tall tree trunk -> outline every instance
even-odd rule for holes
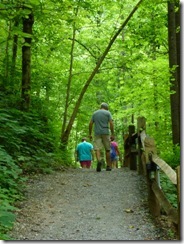
[[[88,88],[92,80],[98,71],[98,70],[102,63],[109,51],[114,42],[123,29],[131,18],[136,10],[137,10],[139,6],[143,0],[140,0],[137,4],[124,22],[120,27],[113,37],[110,41],[107,47],[102,55],[99,59],[96,65],[96,66],[82,89],[78,99],[76,102],[74,109],[67,126],[64,132],[61,137],[61,144],[66,146],[68,142],[69,136],[76,116],[84,95]]]
[[[76,31],[75,24],[74,22],[73,28],[73,32],[71,48],[70,55],[70,62],[69,73],[67,86],[65,102],[65,108],[63,117],[63,121],[61,133],[61,137],[64,132],[66,127],[68,111],[69,103],[70,92],[72,79],[73,64],[74,58],[73,59],[74,53],[75,39]],[[78,7],[75,14],[76,17],[78,13]]]
[[[169,64],[171,75],[170,81],[171,85],[171,91],[174,91],[175,93],[170,95],[171,107],[172,129],[172,134],[173,144],[179,144],[180,146],[180,94],[179,96],[180,90],[180,60],[178,55],[179,55],[178,51],[180,50],[180,44],[179,33],[180,31],[175,29],[180,26],[178,26],[178,15],[180,10],[178,8],[178,12],[177,14],[175,13],[176,1],[169,1],[168,4],[168,31],[169,53]]]
[[[16,33],[13,38],[12,54],[12,58],[11,73],[11,80],[13,80],[15,72],[16,61],[17,55],[18,40],[18,36]],[[18,27],[19,23],[19,21],[17,20],[15,20],[14,27]]]
[[[69,104],[70,92],[72,80],[72,75],[74,58],[74,52],[75,40],[76,30],[75,23],[74,21],[73,28],[73,32],[71,48],[70,55],[70,62],[69,73],[67,86],[65,102],[65,108],[63,116],[63,120],[61,132],[61,147],[64,151],[66,149],[66,145],[67,143],[65,141],[65,131],[67,122],[68,112]],[[75,18],[78,14],[78,7],[75,11]]]
[[[11,25],[12,25],[11,21],[9,21],[8,30],[8,34],[6,42],[6,47],[5,52],[6,54],[4,62],[5,64],[5,68],[4,77],[6,81],[5,87],[7,87],[4,89],[8,89],[6,88],[9,87],[9,40],[11,39],[10,34],[11,36],[10,32],[11,34]]]
[[[25,42],[22,48],[22,81],[21,106],[21,110],[26,111],[28,111],[30,106],[30,100],[31,82],[31,45],[32,37],[26,37],[24,38]],[[32,35],[32,27],[34,22],[34,18],[33,13],[30,13],[28,17],[29,18],[23,18],[23,30],[24,34],[27,34]]]
[[[180,83],[181,85],[180,80],[181,75],[180,72],[180,1],[178,0],[176,0],[175,6],[176,6],[175,18],[176,28],[176,40],[177,56],[177,71],[176,69],[178,80],[178,89],[179,87],[178,94],[178,102],[179,106],[178,110],[179,114],[178,116],[179,122],[179,134],[178,134],[179,136],[178,141],[180,145],[180,130],[181,132],[180,128],[181,124],[180,126]]]

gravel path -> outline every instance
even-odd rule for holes
[[[13,229],[10,234],[13,240],[106,240],[164,240],[163,231],[154,222],[149,213],[147,206],[147,199],[146,186],[143,177],[138,175],[136,171],[132,171],[127,168],[123,168],[110,171],[95,172],[95,169],[71,169],[61,172],[57,172],[50,175],[40,175],[29,181],[27,188],[26,195],[27,200],[21,203],[21,208],[17,215],[17,220]]]

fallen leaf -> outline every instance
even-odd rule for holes
[[[129,213],[133,213],[134,211],[131,209],[125,209],[125,212]]]

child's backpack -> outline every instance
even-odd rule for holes
[[[114,145],[112,144],[114,143],[111,143],[111,147],[110,152],[111,159],[113,159],[114,160],[116,156],[116,150]]]

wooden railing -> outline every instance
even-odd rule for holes
[[[124,166],[128,167],[132,170],[137,170],[139,174],[145,175],[148,189],[148,202],[151,214],[156,217],[159,217],[161,214],[161,209],[163,209],[170,220],[173,222],[177,229],[178,239],[180,239],[180,166],[177,167],[176,171],[171,168],[168,164],[157,155],[157,151],[154,139],[147,136],[146,133],[146,119],[143,117],[139,117],[137,121],[137,132],[135,132],[135,126],[130,124],[129,129],[129,134],[125,135],[124,140],[124,152],[125,150],[124,159]],[[160,183],[160,171],[166,174],[171,181],[177,188],[177,193],[178,207],[174,208],[168,200],[162,190]]]

